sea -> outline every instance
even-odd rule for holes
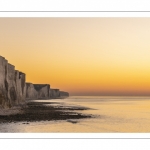
[[[74,106],[87,107],[91,109],[75,111],[86,115],[87,114],[92,116],[91,118],[79,119],[73,120],[77,122],[75,124],[71,121],[65,120],[49,121],[31,122],[28,124],[24,124],[23,122],[11,123],[4,123],[0,124],[0,132],[3,133],[7,132],[8,133],[150,133],[150,97],[145,97],[113,96],[71,96],[64,99],[42,100],[39,101],[43,102],[47,101],[52,102],[58,102],[65,107],[66,106]]]

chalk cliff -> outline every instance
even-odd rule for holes
[[[49,93],[50,85],[48,84],[38,84],[26,83],[26,88],[27,86],[26,93],[26,98],[27,100],[40,99],[49,99]]]
[[[34,87],[38,93],[38,99],[49,99],[49,93],[50,85],[48,84],[34,84]]]
[[[50,96],[48,97],[52,98],[56,98],[60,97],[60,94],[59,89],[50,89]]]
[[[38,84],[26,83],[26,75],[23,73],[17,70],[15,70],[15,66],[14,66],[7,61],[4,57],[0,56],[0,108],[1,106],[4,108],[9,108],[15,105],[22,104],[27,100],[46,99],[58,98],[61,96],[69,96],[69,93],[63,91],[59,91],[59,89],[51,89],[49,84]]]
[[[69,95],[69,93],[68,92],[60,91],[60,97],[68,97]]]
[[[48,84],[38,84],[26,83],[26,88],[27,86],[26,93],[26,98],[27,100],[40,99],[49,99],[56,98],[60,97],[60,94],[59,89],[50,89],[50,85]]]
[[[35,89],[33,84],[31,83],[26,83],[26,99],[29,100],[33,100],[34,98],[34,100],[38,99],[38,93]]]
[[[0,105],[4,107],[5,109],[6,107],[8,108],[12,106],[20,104],[24,102],[25,100],[26,87],[25,82],[25,74],[16,70],[14,66],[8,63],[8,62],[4,57],[0,56]]]

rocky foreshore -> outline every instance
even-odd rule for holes
[[[63,98],[70,96],[68,92],[61,91],[58,89],[52,89],[49,84],[40,84],[26,83],[26,74],[20,71],[16,70],[15,71],[15,66],[14,66],[7,61],[4,57],[0,56],[0,109],[3,108],[7,109],[18,105],[24,105],[26,101],[30,100],[41,99],[52,99],[64,97]]]
[[[54,102],[35,102],[29,101],[27,104],[17,108],[17,107],[10,108],[10,111],[3,110],[3,112],[0,111],[0,123],[9,123],[24,122],[27,124],[31,123],[29,122],[43,121],[62,120],[66,120],[72,123],[77,123],[77,119],[90,118],[93,116],[89,115],[85,115],[81,113],[77,112],[79,111],[86,110],[90,108],[75,106],[65,106],[60,104],[62,103]]]

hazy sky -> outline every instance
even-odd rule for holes
[[[59,88],[62,90],[68,91],[71,95],[150,95],[150,18],[0,18],[0,55],[5,57],[10,63],[16,66],[16,69],[26,73],[27,82],[38,83],[49,83],[52,88]]]

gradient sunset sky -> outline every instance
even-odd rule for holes
[[[0,55],[6,58],[11,64],[15,65],[16,69],[26,73],[27,82],[38,83],[46,83],[50,84],[52,88],[58,88],[62,90],[67,91],[72,95],[150,95],[150,18],[0,18]]]

